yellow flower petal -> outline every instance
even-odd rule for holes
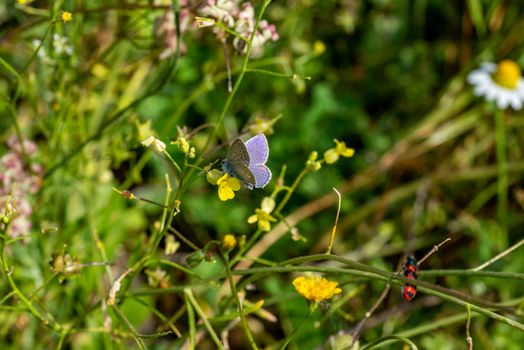
[[[230,187],[226,186],[219,186],[218,191],[219,199],[223,201],[226,201],[230,199],[233,199],[235,195],[234,194],[233,190]]]
[[[345,143],[346,142],[341,142],[337,140],[334,140],[336,144],[336,148],[335,149],[338,154],[344,157],[351,157],[353,156],[355,152],[353,148],[348,148]]]
[[[254,215],[249,216],[247,222],[251,224],[252,224],[258,221],[258,217],[255,213]]]
[[[337,153],[335,148],[334,148],[327,150],[324,154],[324,159],[327,164],[332,164],[336,162],[339,158],[339,154]]]
[[[233,177],[232,177],[228,179],[228,183],[232,190],[235,191],[239,191],[241,187],[240,182],[237,178]]]
[[[224,174],[219,178],[218,179],[216,182],[217,185],[219,185],[223,182],[226,181],[227,177],[228,179],[228,174],[226,173]]]
[[[258,223],[258,228],[262,231],[266,232],[270,231],[271,227],[270,222],[267,220],[259,220]]]
[[[308,277],[302,276],[296,277],[293,282],[293,285],[299,294],[311,301],[318,302],[332,298],[333,296],[342,292],[342,291],[338,286],[338,282],[328,280],[324,278],[319,276]]]

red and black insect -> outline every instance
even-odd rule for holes
[[[408,279],[413,280],[417,280],[417,263],[414,256],[409,256],[406,261],[402,268],[402,272],[404,276]],[[402,290],[402,298],[407,301],[413,300],[416,295],[417,291],[416,285],[411,285],[413,284],[406,283]]]

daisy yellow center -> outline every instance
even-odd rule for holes
[[[497,84],[508,89],[512,89],[516,88],[518,82],[521,76],[521,72],[520,68],[516,62],[509,60],[504,60],[499,63],[495,72],[493,78]]]

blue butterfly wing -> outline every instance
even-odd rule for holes
[[[241,139],[236,139],[231,145],[228,152],[227,158],[222,162],[223,170],[230,175],[239,179],[250,189],[254,188],[256,181],[254,175],[249,168],[250,158],[249,154],[246,147]]]
[[[237,178],[243,182],[249,189],[253,189],[254,186],[256,186],[256,178],[251,169],[245,164],[241,162],[237,162],[233,163],[230,163],[232,168],[232,170],[230,174],[231,175]]]
[[[247,151],[250,160],[249,163],[251,165],[265,164],[268,158],[269,154],[269,149],[268,142],[264,134],[258,134],[245,142],[245,147]]]
[[[241,139],[236,139],[231,145],[228,151],[228,154],[226,160],[229,162],[243,162],[248,165],[250,162],[250,156],[249,154],[246,146]]]
[[[262,188],[266,186],[269,182],[271,180],[272,174],[270,170],[266,165],[262,164],[258,164],[254,165],[250,165],[249,168],[250,172],[254,175],[254,180],[255,188]]]

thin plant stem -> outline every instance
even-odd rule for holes
[[[195,313],[188,296],[184,294],[184,297],[187,313],[189,329],[189,348],[190,350],[194,350],[195,349],[196,339],[196,330]]]
[[[176,236],[186,244],[194,250],[196,251],[201,249],[188,239],[182,234],[179,231],[172,227],[171,226],[168,230]]]
[[[506,235],[507,227],[508,194],[508,166],[506,156],[506,132],[504,124],[504,112],[497,108],[495,114],[495,141],[497,165],[497,173],[498,177],[497,184],[497,198],[498,202],[497,207],[497,218],[499,225],[503,230]]]
[[[384,289],[381,294],[366,314],[365,314],[363,319],[359,321],[359,322],[352,332],[352,346],[359,339],[362,329],[365,324],[387,296],[391,288],[391,278],[386,285]]]
[[[164,150],[163,152],[164,154],[168,159],[174,167],[178,172],[180,174],[182,171],[179,165],[178,164],[172,157],[167,150]]]
[[[15,282],[12,276],[12,270],[9,266],[5,252],[6,240],[5,242],[6,237],[4,232],[0,238],[0,262],[5,276],[12,290],[16,295],[22,302],[26,307],[30,313],[34,315],[44,325],[48,326],[52,329],[57,332],[61,332],[63,327],[58,323],[49,315],[44,316],[41,312],[37,310],[33,304],[25,295],[19,288]]]
[[[112,309],[125,327],[129,330],[132,335],[133,338],[137,344],[140,349],[146,349],[146,347],[144,343],[140,338],[134,327],[131,323],[127,318],[116,305],[113,305]]]
[[[494,257],[486,262],[471,270],[472,271],[479,271],[490,265],[500,259],[504,257],[524,244],[524,239],[521,240],[502,252],[498,254]]]
[[[200,307],[193,295],[191,289],[187,288],[184,290],[184,294],[188,299],[190,303],[196,312],[202,320],[207,330],[213,341],[220,350],[224,349],[219,338],[211,325],[204,312]]]
[[[258,347],[249,327],[247,320],[245,316],[243,308],[242,303],[239,298],[235,283],[232,276],[231,271],[229,264],[229,258],[227,253],[221,252],[225,265],[226,274],[230,285],[232,296],[237,306],[238,313],[241,319],[242,327],[248,339],[252,349],[258,350]]]
[[[335,238],[336,230],[340,213],[341,207],[341,195],[339,191],[335,188],[333,188],[338,197],[338,207],[336,216],[335,223],[332,230],[329,245],[326,254],[331,254],[331,252],[333,244]]]
[[[287,336],[283,343],[280,347],[279,349],[282,350],[286,349],[286,348],[291,341],[298,333],[301,328],[310,317],[313,313],[316,308],[316,304],[311,304],[308,309],[308,312],[304,319],[301,322],[292,332],[289,336]]]
[[[467,311],[467,315],[466,332],[466,339],[468,346],[468,350],[472,350],[473,348],[473,340],[470,333],[471,321],[471,310],[469,304],[466,307]]]
[[[419,266],[433,254],[438,251],[439,248],[443,245],[452,240],[449,237],[437,245],[434,245],[432,249],[422,258],[418,261],[418,264]]]

